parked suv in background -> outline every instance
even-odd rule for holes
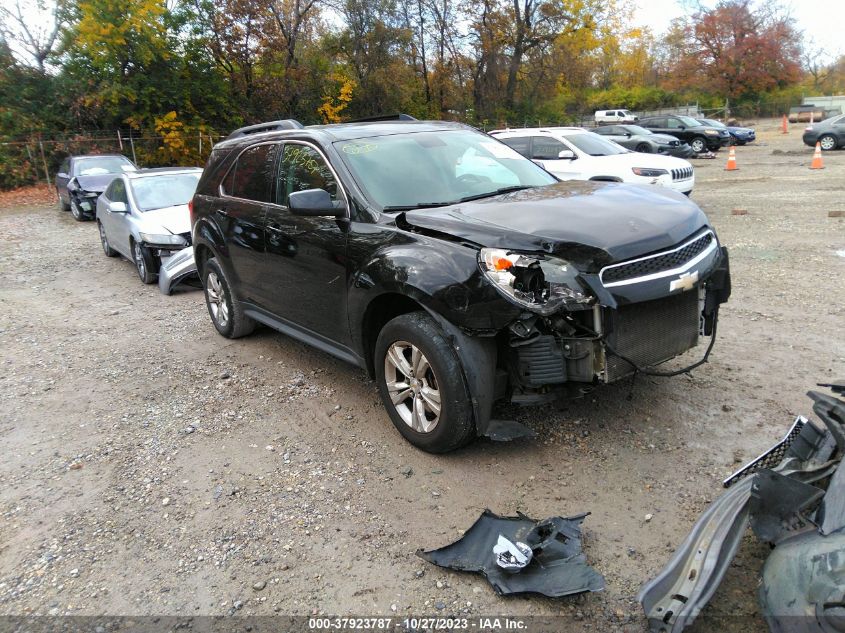
[[[596,128],[592,131],[630,150],[642,153],[659,153],[686,159],[696,154],[688,144],[671,135],[655,133],[638,125],[610,125]]]
[[[813,146],[818,142],[822,150],[829,151],[845,146],[845,115],[837,115],[820,122],[812,124],[806,128],[802,139],[805,144]]]
[[[697,154],[708,150],[715,151],[721,147],[729,145],[731,137],[727,130],[703,125],[697,120],[691,117],[680,115],[665,115],[645,118],[639,121],[639,125],[658,133],[669,134],[687,142]]]
[[[591,180],[662,186],[689,195],[694,187],[694,168],[688,161],[674,157],[633,152],[592,132],[579,128],[556,128],[528,128],[491,131],[491,135],[538,164],[562,180]]]
[[[756,133],[754,129],[745,127],[731,125],[727,125],[715,119],[697,119],[701,124],[707,126],[711,126],[718,129],[726,129],[731,137],[731,143],[735,145],[743,145],[756,140]]]
[[[546,402],[568,387],[578,394],[585,385],[614,381],[694,348],[702,334],[714,342],[719,307],[730,294],[728,257],[702,211],[685,197],[663,188],[588,182],[561,182],[497,140],[464,125],[441,122],[392,121],[304,127],[286,120],[238,131],[213,148],[192,203],[194,252],[212,322],[221,336],[244,337],[260,322],[366,370],[374,377],[382,400],[396,428],[413,444],[432,453],[452,450],[478,435],[507,440],[530,432],[516,422],[493,419],[493,402],[505,399],[525,404]]]

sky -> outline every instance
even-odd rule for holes
[[[845,53],[845,0],[804,0],[800,2],[795,0],[786,0],[781,3],[795,20],[797,28],[804,33],[805,43],[812,42],[816,48],[821,48],[825,50],[830,61]],[[654,35],[658,35],[666,30],[672,19],[684,15],[683,5],[689,6],[690,2],[680,2],[676,0],[634,0],[638,10],[632,11],[631,20],[634,25],[650,27]],[[716,2],[704,0],[700,3],[707,7],[715,6]]]

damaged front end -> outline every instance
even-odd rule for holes
[[[808,394],[814,402],[814,411],[826,428],[799,417],[781,442],[724,481],[729,490],[707,508],[666,567],[642,588],[638,596],[653,633],[679,633],[694,621],[722,581],[749,524],[760,540],[776,546],[764,566],[760,598],[764,615],[773,633],[845,631],[845,554],[845,471],[841,466],[845,448],[845,401],[812,390]],[[845,390],[845,382],[830,385],[841,396]]]
[[[512,402],[534,404],[555,398],[560,390],[584,389],[585,384],[613,382],[639,371],[661,375],[650,368],[683,354],[697,345],[701,336],[712,337],[703,361],[667,375],[684,372],[704,362],[715,338],[719,308],[730,296],[730,274],[727,250],[719,245],[714,233],[709,228],[672,249],[605,267],[595,274],[582,272],[567,260],[551,255],[523,253],[493,248],[481,248],[478,263],[486,277],[505,298],[523,308],[521,316],[500,336],[500,358],[504,358]]]
[[[90,176],[78,176],[71,179],[67,185],[67,189],[71,213],[76,220],[81,221],[92,219],[96,216],[96,207],[98,198],[118,174],[102,174]]]

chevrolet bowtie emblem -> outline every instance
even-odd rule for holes
[[[698,281],[699,277],[698,271],[693,271],[695,272],[681,274],[678,279],[676,279],[670,282],[670,292],[673,292],[677,290],[687,291],[692,289]]]

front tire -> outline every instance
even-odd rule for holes
[[[87,219],[84,212],[76,201],[71,197],[69,206],[71,214],[76,221],[81,222],[85,222]]]
[[[157,279],[157,268],[154,256],[150,253],[149,249],[143,246],[138,241],[132,241],[132,247],[133,259],[140,279],[145,284],[151,284]]]
[[[702,153],[707,151],[707,144],[706,140],[702,137],[694,137],[690,143],[691,148],[697,153]]]
[[[384,405],[394,425],[406,440],[418,448],[431,453],[445,453],[468,443],[476,435],[473,415],[460,357],[435,321],[423,311],[398,316],[387,323],[378,335],[374,352],[377,386]]]
[[[819,142],[820,146],[823,151],[831,151],[835,149],[837,144],[835,137],[829,134],[825,134],[819,138]]]
[[[243,337],[251,333],[255,328],[256,324],[254,320],[244,314],[243,309],[232,292],[231,285],[222,268],[215,257],[205,262],[201,272],[206,303],[212,322],[219,333],[223,336],[231,339]]]
[[[652,149],[650,145],[647,143],[640,143],[636,146],[635,151],[641,153],[652,153]]]
[[[109,244],[105,229],[101,222],[98,221],[98,228],[100,236],[101,243],[104,253],[108,257],[114,257],[118,254]]]

